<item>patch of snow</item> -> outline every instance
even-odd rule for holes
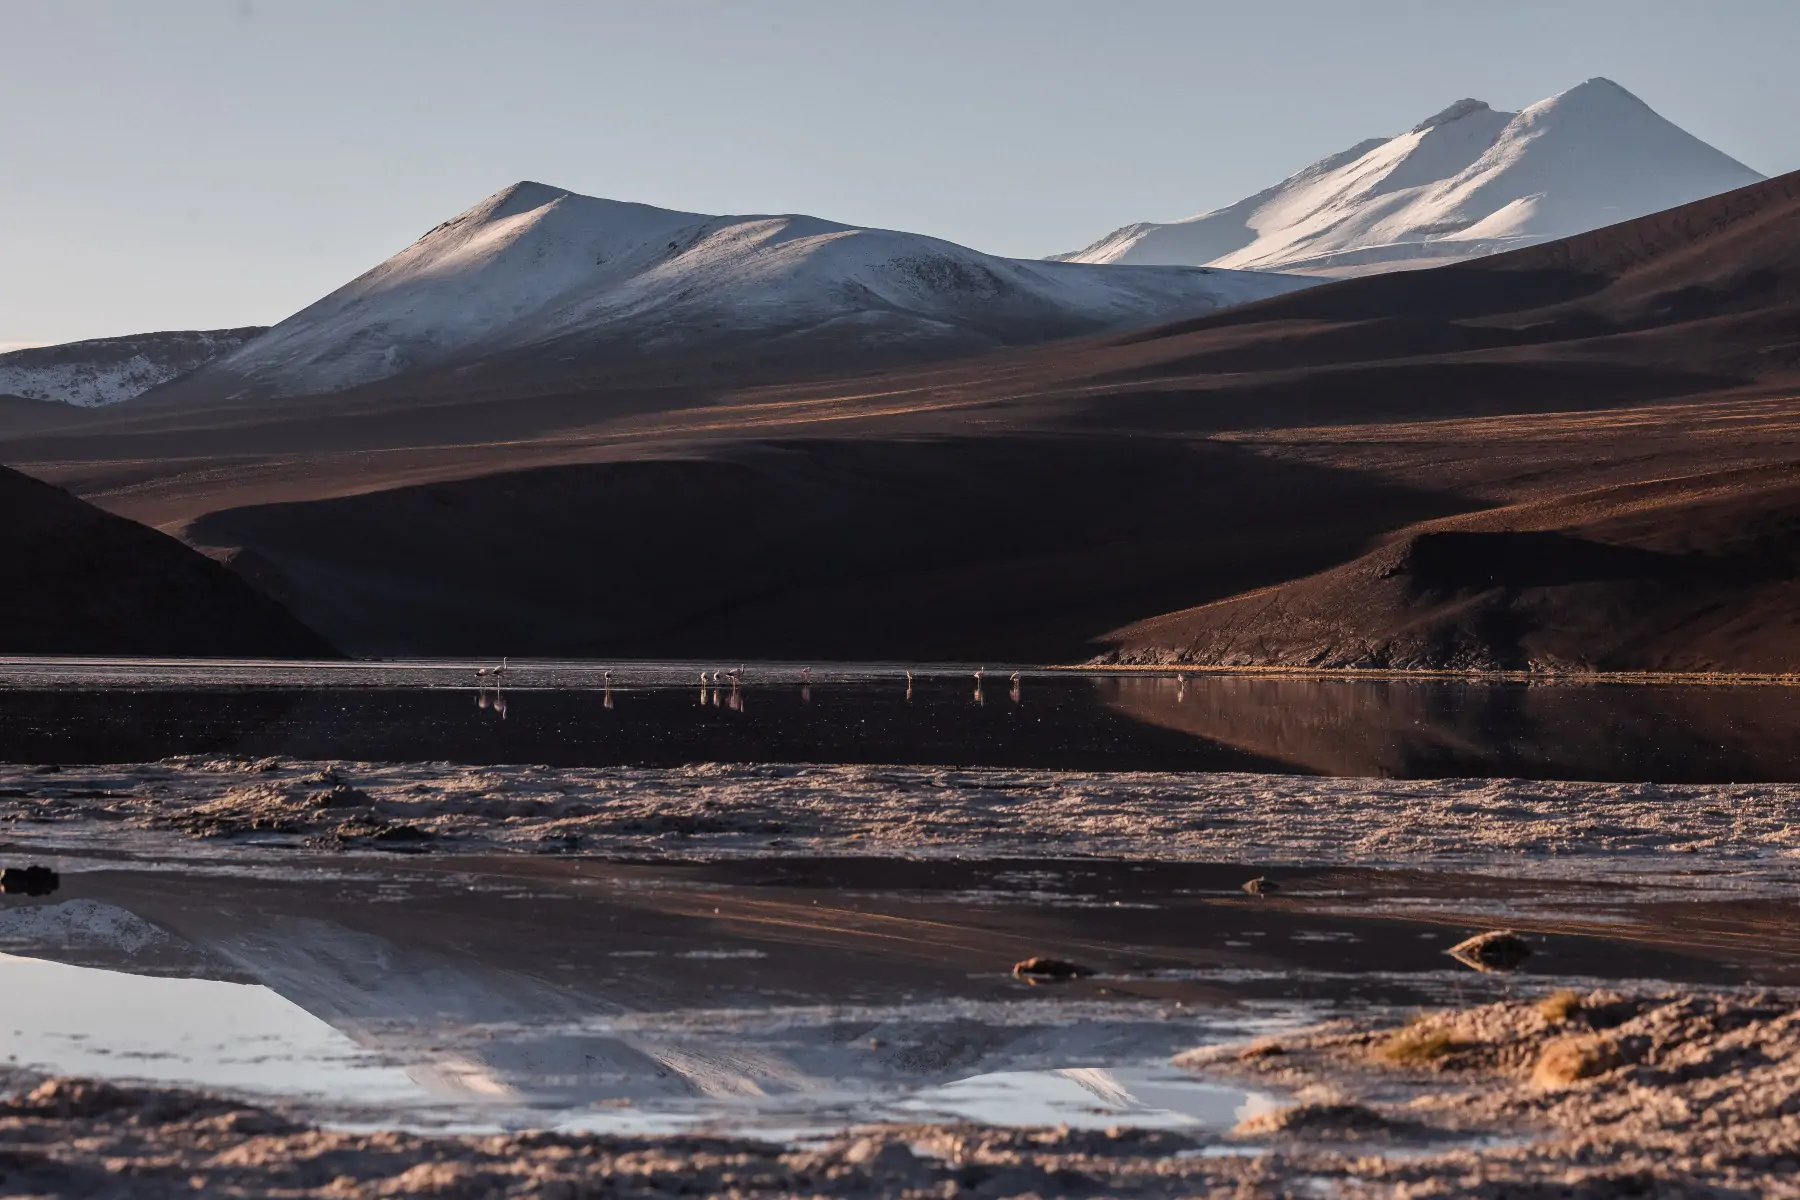
[[[1202,264],[1235,269],[1343,273],[1477,256],[1585,232],[1756,182],[1764,177],[1684,132],[1611,80],[1595,78],[1516,113],[1498,112],[1479,100],[1462,99],[1401,135],[1361,143],[1237,204],[1182,221],[1132,224],[1059,261],[1104,264]]]
[[[13,395],[35,400],[63,402],[87,408],[121,402],[190,372],[219,355],[234,350],[261,332],[259,327],[226,330],[162,332],[18,349],[0,354],[0,395]]]

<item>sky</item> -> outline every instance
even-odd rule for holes
[[[1176,219],[1230,203],[1363,138],[1400,132],[1465,95],[1513,110],[1601,74],[1625,86],[1678,125],[1765,174],[1800,168],[1799,5],[1790,0],[1092,0],[506,0],[0,0],[0,348],[145,331],[272,323],[327,293],[479,199],[524,178],[584,193],[709,213],[794,212],[931,234],[994,253],[1033,257],[1079,247],[1130,221]]]

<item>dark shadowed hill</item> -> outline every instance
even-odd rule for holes
[[[195,544],[239,550],[232,564],[346,649],[364,652],[812,657],[1067,658],[1089,655],[1091,633],[1192,596],[1218,596],[1333,559],[1334,548],[1454,507],[1433,494],[1300,464],[1274,464],[1228,446],[1159,439],[1016,437],[1010,438],[761,442],[692,458],[545,467],[324,500],[236,508],[196,518],[184,533]]]
[[[56,488],[0,467],[0,561],[5,563],[6,586],[0,593],[0,652],[21,654],[204,655],[247,657],[334,657],[334,650],[276,603],[225,568],[166,535],[99,510]]]
[[[1700,403],[1543,417],[1520,412],[1533,398],[1525,388],[1492,417],[1384,427],[1366,404],[1303,450],[1301,431],[1258,437],[1266,453],[1369,469],[1501,501],[1485,511],[1397,530],[1368,553],[1317,575],[1135,624],[1115,634],[1116,658],[1138,662],[1328,666],[1800,671],[1800,452],[1800,407],[1787,383],[1800,354],[1800,180],[1787,176],[1709,201],[1481,263],[1335,286],[1221,317],[1173,336],[1232,340],[1243,353],[1259,331],[1306,321],[1318,324],[1290,343],[1290,362],[1312,356],[1318,383],[1351,357],[1373,355],[1378,338],[1350,336],[1359,306],[1375,300],[1415,327],[1410,342],[1506,339],[1505,359],[1537,367],[1566,386],[1577,363],[1596,365],[1593,390],[1552,394],[1568,409],[1596,409],[1621,400],[1627,363],[1655,382],[1712,373],[1741,386],[1735,393],[1702,395]],[[1457,357],[1496,357],[1491,349],[1418,357],[1397,367],[1398,384]]]
[[[1134,661],[1776,670],[1800,663],[1785,614],[1800,522],[1790,475],[1800,454],[1800,176],[1791,175],[1621,225],[1478,262],[1339,282],[1173,325],[838,381],[753,387],[692,379],[542,388],[528,380],[441,385],[400,405],[369,392],[194,406],[130,400],[71,428],[14,432],[0,454],[113,510],[170,529],[230,560],[340,644],[367,651],[1083,657],[1104,649]]]

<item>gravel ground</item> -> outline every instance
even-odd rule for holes
[[[1516,874],[1643,881],[1680,876],[1684,887],[1718,887],[1750,894],[1793,895],[1800,872],[1800,786],[1771,784],[1698,786],[1497,780],[1398,781],[1249,774],[1092,773],[994,769],[782,765],[583,769],[186,758],[141,765],[61,767],[0,766],[0,815],[14,841],[48,844],[117,835],[121,827],[226,844],[259,839],[332,848],[567,851],[636,856],[835,854],[1046,856],[1084,854],[1201,861],[1486,869]]]

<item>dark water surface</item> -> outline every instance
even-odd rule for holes
[[[989,668],[978,689],[969,666],[906,667],[888,665],[802,669],[795,664],[750,664],[739,681],[699,682],[710,663],[614,663],[610,686],[596,663],[512,664],[496,687],[471,664],[319,664],[141,663],[10,660],[0,663],[0,760],[19,762],[141,761],[194,753],[390,761],[418,760],[586,766],[788,761],[1105,769],[1253,770],[1413,778],[1481,776],[1675,782],[1800,781],[1800,688],[1772,685],[1651,685],[1066,673]]]

